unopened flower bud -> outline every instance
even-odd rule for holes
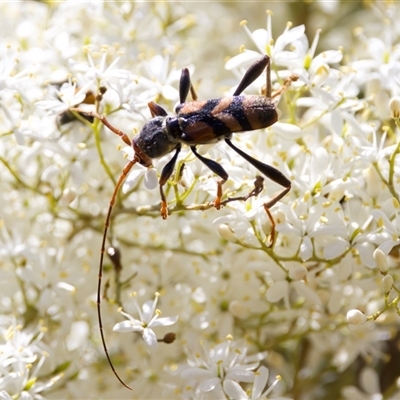
[[[275,217],[275,221],[278,225],[278,223],[282,223],[286,222],[286,215],[283,210],[278,209],[275,213],[274,215]]]
[[[174,342],[176,338],[176,334],[174,332],[170,332],[166,334],[165,335],[163,339],[159,339],[158,342],[163,342],[167,344],[170,344]]]
[[[389,101],[389,108],[390,106],[391,100],[389,100],[389,96],[385,91],[381,90],[376,93],[373,99],[374,105],[376,106],[378,117],[379,115],[380,120],[384,121],[390,118],[390,117],[398,119],[397,118],[399,117],[395,117],[395,115],[391,108],[390,109],[390,113],[387,106],[387,105]],[[395,111],[399,116],[400,114],[399,113],[400,109],[397,110],[399,111]],[[398,101],[400,100],[399,98]]]
[[[233,230],[226,224],[220,224],[218,227],[218,232],[221,237],[226,240],[234,243],[237,242],[237,238]]]
[[[77,196],[77,192],[75,188],[73,187],[69,187],[71,188],[66,188],[63,192],[61,197],[59,201],[59,204],[63,206],[67,206],[71,204],[75,199]]]
[[[388,274],[384,276],[382,280],[382,289],[384,294],[388,294],[391,290],[393,286],[393,277],[389,274]]]
[[[300,265],[298,266],[297,266],[293,269],[289,271],[289,277],[294,280],[299,281],[299,280],[303,280],[307,277],[308,271],[304,266]]]
[[[373,198],[377,198],[381,193],[381,179],[379,175],[373,166],[371,166],[365,171],[366,188],[368,195]]]
[[[400,117],[400,98],[398,97],[393,97],[389,102],[389,108],[393,119],[399,119]]]
[[[388,272],[389,268],[387,261],[386,255],[384,253],[381,249],[378,248],[374,251],[373,256],[373,257],[379,269],[380,269],[381,273],[385,275]]]
[[[350,324],[356,325],[360,325],[365,323],[367,320],[367,316],[359,310],[355,309],[351,309],[353,310],[348,311],[346,316],[347,320]]]
[[[243,304],[243,302],[236,300],[234,300],[230,302],[229,306],[229,310],[233,316],[240,319],[244,319],[250,316],[250,311],[248,307]]]
[[[370,78],[366,84],[366,95],[369,96],[374,95],[380,91],[382,90],[382,84],[381,79],[377,78]]]

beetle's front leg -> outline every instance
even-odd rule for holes
[[[167,219],[168,215],[168,212],[167,203],[163,187],[166,183],[174,170],[175,166],[179,153],[181,150],[181,146],[180,146],[176,148],[176,151],[174,155],[171,159],[164,167],[161,173],[161,175],[159,181],[159,187],[161,199],[161,208],[160,212],[163,219]]]

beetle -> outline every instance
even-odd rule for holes
[[[217,195],[213,205],[218,209],[231,200],[244,200],[260,193],[263,187],[263,178],[257,177],[254,190],[246,196],[222,201],[222,186],[228,179],[228,174],[220,164],[199,154],[197,150],[197,145],[210,144],[224,140],[226,144],[264,175],[284,188],[277,193],[267,202],[263,206],[271,222],[271,246],[274,241],[275,223],[269,209],[287,194],[291,188],[291,181],[279,170],[252,157],[234,145],[231,140],[233,133],[255,130],[273,125],[278,119],[277,109],[271,92],[270,59],[267,54],[253,63],[244,75],[233,95],[204,101],[199,101],[192,85],[188,68],[182,69],[179,86],[179,103],[176,107],[174,116],[169,115],[163,107],[153,102],[148,104],[152,117],[143,127],[140,133],[131,140],[125,133],[111,125],[106,117],[93,111],[86,111],[76,108],[71,110],[98,119],[128,145],[133,147],[135,157],[126,164],[115,186],[109,205],[103,233],[99,266],[97,296],[97,307],[100,332],[104,350],[108,361],[117,379],[128,389],[133,389],[120,378],[113,365],[106,344],[103,329],[101,313],[101,295],[102,273],[107,234],[113,207],[119,189],[132,167],[137,163],[149,168],[152,164],[152,160],[174,152],[173,156],[163,168],[159,180],[159,188],[161,199],[161,217],[166,220],[168,214],[167,201],[163,188],[172,174],[183,144],[189,146],[195,156],[220,178],[217,183]],[[261,75],[266,70],[265,94],[260,95],[242,95],[243,91]],[[190,91],[192,101],[186,102]],[[276,94],[280,93],[286,88],[285,84]],[[288,79],[294,81],[298,77],[293,77]]]

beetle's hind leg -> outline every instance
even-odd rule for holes
[[[256,159],[252,157],[235,146],[229,139],[225,139],[225,141],[231,148],[262,173],[262,174],[283,187],[283,189],[277,193],[267,202],[263,205],[271,224],[270,242],[270,246],[272,246],[275,240],[275,230],[276,224],[269,209],[272,207],[288,193],[291,189],[291,181],[281,172],[275,168]]]
[[[246,201],[250,198],[253,197],[257,197],[262,191],[264,187],[264,178],[260,176],[256,176],[256,178],[254,182],[254,187],[248,194],[244,196],[234,197],[230,197],[222,202],[221,205],[225,205],[233,201]]]
[[[264,69],[266,69],[266,97],[271,97],[271,90],[270,67],[270,57],[266,55],[253,63],[246,72],[238,86],[232,96],[238,96],[252,83],[260,76]]]
[[[182,104],[186,102],[189,91],[190,91],[192,99],[195,101],[197,100],[197,95],[191,82],[190,74],[188,69],[183,67],[182,71],[179,86],[179,94],[180,104]]]
[[[270,96],[270,98],[274,98],[273,99],[282,94],[289,88],[291,84],[299,79],[299,76],[295,74],[293,74],[284,80],[284,81],[283,85],[277,90],[273,92]]]

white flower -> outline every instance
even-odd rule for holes
[[[230,399],[235,400],[256,400],[263,399],[286,400],[290,400],[289,398],[277,397],[266,397],[271,393],[274,388],[279,382],[282,377],[278,376],[268,389],[263,392],[263,390],[266,386],[268,384],[269,372],[267,368],[262,365],[258,370],[254,372],[255,376],[253,387],[249,392],[252,394],[246,393],[238,383],[232,380],[225,380],[223,384],[224,392],[228,395]]]
[[[305,32],[305,27],[302,25],[292,28],[291,23],[288,23],[283,33],[274,41],[272,34],[271,12],[268,12],[267,23],[267,29],[258,29],[253,32],[249,30],[245,20],[242,24],[246,32],[252,40],[258,49],[259,53],[250,50],[246,50],[242,53],[230,59],[226,64],[226,69],[235,69],[242,65],[256,60],[260,54],[268,54],[275,65],[287,67],[289,69],[279,71],[279,75],[283,77],[287,77],[293,74],[298,75],[300,81],[305,83],[315,97],[328,97],[327,91],[321,91],[319,88],[325,85],[329,85],[337,80],[337,71],[330,69],[329,64],[335,64],[341,61],[342,57],[342,51],[327,51],[315,56],[315,53],[319,39],[320,30],[317,30],[315,37],[310,47]],[[344,87],[348,91],[348,84]],[[332,85],[334,88],[338,85]]]
[[[92,334],[97,332],[96,288],[103,216],[122,168],[121,154],[114,147],[119,139],[99,122],[56,125],[52,116],[79,105],[87,88],[96,98],[93,107],[129,136],[151,118],[148,101],[155,101],[172,115],[178,97],[181,68],[197,66],[190,83],[199,95],[199,104],[191,106],[195,116],[204,116],[210,100],[232,92],[251,62],[268,53],[271,59],[273,101],[280,104],[279,122],[267,129],[233,135],[234,142],[249,155],[280,170],[292,183],[291,191],[270,210],[276,223],[276,242],[268,248],[269,221],[262,205],[281,187],[265,178],[263,194],[245,201],[232,201],[218,211],[212,208],[218,179],[185,145],[177,161],[178,171],[165,186],[165,194],[176,209],[166,222],[158,217],[160,194],[146,187],[158,187],[157,176],[173,154],[155,160],[151,169],[135,164],[115,202],[104,244],[121,248],[121,270],[104,261],[103,324],[125,331],[140,333],[124,335],[112,331],[105,335],[116,371],[134,386],[134,398],[203,400],[271,398],[279,396],[282,382],[271,391],[277,372],[284,376],[288,394],[296,391],[297,360],[315,376],[336,376],[344,399],[373,400],[383,398],[378,384],[388,349],[399,326],[396,317],[400,207],[400,122],[395,120],[399,107],[388,100],[400,97],[400,53],[399,6],[394,2],[375,2],[368,10],[354,11],[351,19],[335,24],[336,14],[317,4],[318,14],[333,23],[324,26],[323,42],[319,31],[308,41],[309,26],[285,24],[287,5],[282,2],[282,12],[259,29],[249,20],[251,46],[226,64],[238,78],[230,80],[216,60],[227,56],[226,49],[247,39],[245,31],[237,41],[238,10],[221,1],[203,7],[184,2],[70,2],[49,5],[49,2],[2,3],[0,19],[0,299],[0,399],[81,398],[84,392],[95,398],[123,398],[129,396],[101,357],[105,355]],[[200,153],[220,164],[230,177],[223,186],[223,200],[250,194],[257,171],[222,141],[219,146],[198,145]],[[180,344],[151,348],[177,318],[160,318],[157,306],[168,316],[179,315]],[[144,300],[119,317],[111,311],[135,284]],[[181,348],[199,342],[199,337],[213,344],[187,356]],[[266,82],[265,70],[245,92],[257,94]],[[269,376],[259,353],[253,361],[246,354],[271,349],[268,360]],[[371,368],[367,374],[350,366],[363,357]],[[279,91],[284,80],[294,73],[300,77],[286,90]],[[303,399],[313,398],[314,385],[301,385]],[[231,332],[244,346],[221,341]],[[306,357],[299,353],[298,341],[308,342]],[[157,305],[152,294],[161,289],[166,294]],[[350,31],[348,21],[361,20],[361,28]],[[52,386],[52,382],[64,371],[64,383]],[[345,42],[355,32],[362,43]],[[16,317],[16,324],[2,323],[7,315]],[[174,332],[164,336],[163,343],[171,343]],[[48,82],[63,82],[71,80],[58,89]],[[326,381],[321,381],[318,389],[329,391]],[[249,2],[246,9],[251,16],[253,5]],[[394,379],[384,387],[396,387]],[[217,34],[223,24],[225,36]],[[395,388],[390,396],[400,398]],[[50,95],[43,99],[44,87]]]
[[[123,69],[119,69],[115,68],[120,58],[121,57],[116,57],[108,67],[107,64],[107,48],[106,46],[101,49],[102,55],[101,54],[100,64],[96,64],[89,49],[87,49],[87,53],[88,63],[80,63],[73,60],[69,60],[71,67],[75,70],[82,73],[89,79],[98,81],[111,79],[123,79],[128,80],[131,75],[129,71]]]
[[[361,390],[354,386],[346,386],[342,389],[341,393],[345,400],[380,400],[384,399],[384,395],[381,392],[379,381],[379,376],[376,370],[369,366],[362,369],[359,375],[359,384],[362,390]],[[398,398],[399,394],[398,387],[391,396],[392,399]]]
[[[355,325],[359,325],[364,324],[367,320],[367,316],[359,310],[355,309],[354,309],[347,311],[347,315],[346,317],[348,322]]]
[[[386,255],[381,249],[378,248],[374,251],[373,256],[374,260],[383,275],[387,274],[389,267],[387,260],[387,256]]]
[[[284,223],[277,225],[277,231],[283,234],[298,236],[296,241],[292,241],[298,246],[298,251],[302,260],[305,261],[311,258],[314,252],[313,237],[318,236],[318,229],[320,226],[320,219],[323,212],[323,209],[321,205],[321,199],[316,205],[311,205],[309,200],[310,194],[306,194],[303,199],[296,201],[292,207],[282,206],[282,208],[286,216],[286,220]]]
[[[7,49],[5,53],[1,54],[0,63],[0,92],[7,89],[20,91],[19,87],[22,83],[28,79],[29,75],[32,71],[28,69],[21,70],[20,72],[16,72],[18,65],[18,59],[17,54]]]
[[[258,29],[253,32],[250,31],[247,26],[247,21],[243,21],[241,24],[250,38],[258,48],[259,52],[247,51],[229,60],[226,65],[226,69],[232,69],[250,60],[254,61],[259,57],[259,53],[263,54],[268,54],[274,59],[280,55],[285,50],[286,46],[298,40],[302,37],[305,37],[305,28],[303,24],[292,29],[291,23],[288,23],[283,33],[274,41],[272,34],[272,22],[271,18],[272,12],[267,12],[267,29]],[[296,55],[292,53],[294,57]]]
[[[144,178],[144,184],[147,189],[151,190],[157,188],[158,184],[157,172],[155,168],[149,168],[145,167],[138,163],[137,162],[133,168],[132,168],[123,184],[122,189],[123,193],[126,193],[134,187],[143,176]],[[133,160],[134,156],[134,151],[132,146],[124,146],[123,151],[129,160]]]
[[[142,68],[144,75],[147,75],[151,84],[151,88],[149,84],[149,89],[152,93],[152,97],[156,97],[160,94],[165,100],[178,101],[178,92],[177,88],[181,72],[180,70],[173,67],[170,70],[169,54],[165,55],[157,55],[148,61],[143,62]]]
[[[158,318],[161,313],[156,307],[158,300],[159,294],[156,293],[154,301],[146,301],[143,305],[141,310],[135,298],[134,299],[134,304],[139,314],[140,319],[136,319],[121,310],[119,312],[129,320],[118,323],[114,326],[113,330],[117,332],[139,332],[148,346],[155,347],[157,344],[157,338],[152,328],[163,326],[168,326],[173,324],[178,320],[178,316],[170,317]]]
[[[85,85],[78,89],[77,88],[75,83],[73,84],[70,82],[64,83],[57,92],[57,97],[46,100],[40,101],[36,103],[37,106],[47,111],[51,115],[58,115],[70,109],[70,108],[78,105],[84,101],[86,94],[90,87],[93,83],[93,81],[88,81]]]
[[[394,216],[389,218],[383,210],[375,209],[371,211],[374,218],[377,222],[382,231],[379,235],[379,239],[381,243],[378,248],[383,251],[384,254],[389,254],[393,247],[397,246],[400,242],[400,213],[397,211],[395,211]]]
[[[40,342],[44,335],[44,331],[36,328],[29,331],[24,330],[22,326],[10,318],[2,317],[0,320],[0,367],[1,371],[0,378],[0,399],[8,399],[7,394],[12,393],[16,397],[23,399],[42,399],[40,393],[51,387],[55,382],[61,378],[62,374],[56,374],[50,378],[48,376],[45,382],[39,382],[39,373],[49,354],[40,349],[44,346]]]
[[[188,367],[180,374],[184,379],[188,379],[192,384],[196,386],[196,390],[199,394],[208,392],[213,396],[218,396],[215,398],[224,398],[222,386],[225,381],[251,382],[255,379],[253,370],[258,366],[258,362],[249,363],[246,355],[247,349],[236,345],[232,341],[230,337],[226,341],[208,350],[202,346],[202,354],[196,353],[188,358]]]
[[[377,330],[373,324],[368,321],[360,325],[353,325],[351,323],[348,327],[348,335],[339,343],[341,344],[334,347],[335,353],[332,363],[339,371],[343,371],[357,359],[357,357],[361,357],[367,360],[374,359],[381,359],[384,355],[384,342],[390,338],[390,333],[388,329]]]

